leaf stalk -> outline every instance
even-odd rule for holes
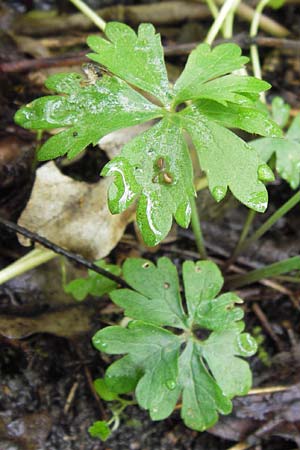
[[[106,23],[102,18],[98,15],[87,5],[81,0],[70,0],[70,2],[95,24],[103,33],[105,31]]]
[[[191,210],[191,222],[193,233],[195,237],[195,240],[197,248],[201,258],[203,259],[207,259],[207,253],[205,248],[200,219],[199,214],[194,196],[191,196],[189,200],[190,200]]]

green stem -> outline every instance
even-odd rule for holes
[[[238,242],[231,257],[230,258],[227,263],[227,267],[231,265],[236,259],[238,255],[239,255],[245,240],[247,237],[249,233],[250,228],[256,216],[256,212],[255,211],[250,209],[249,211],[245,222]]]
[[[251,24],[250,29],[250,37],[252,38],[257,35],[262,12],[265,7],[269,2],[269,0],[261,0],[257,5]],[[256,78],[262,79],[262,75],[259,55],[257,45],[251,45],[250,50],[251,60],[253,69],[253,73]],[[265,103],[265,94],[263,91],[260,95],[261,100]]]
[[[269,265],[260,269],[257,269],[243,275],[236,275],[227,278],[229,282],[230,289],[235,289],[249,284],[254,283],[262,279],[274,277],[278,276],[282,274],[290,272],[294,270],[300,270],[300,256],[296,256],[270,265]]]
[[[8,281],[13,278],[22,274],[52,259],[58,255],[51,250],[45,249],[34,249],[24,256],[0,271],[0,285]]]
[[[206,0],[207,5],[214,19],[216,19],[219,13],[219,10],[214,0]]]
[[[106,22],[99,16],[87,5],[81,0],[70,0],[71,3],[76,7],[87,17],[102,31],[105,32]]]
[[[199,179],[195,180],[195,188],[197,192],[203,190],[208,187],[208,181],[207,177],[203,177],[201,178],[197,178]]]
[[[191,211],[191,222],[192,228],[195,238],[196,245],[200,255],[202,259],[207,259],[207,255],[204,243],[199,214],[197,208],[197,207],[194,195],[190,197]]]
[[[224,38],[228,38],[226,39],[232,38],[233,34],[233,28],[234,20],[236,9],[238,6],[240,2],[240,0],[236,0],[235,3],[228,14],[225,20],[223,30],[223,34]]]
[[[280,276],[276,276],[276,280],[280,281],[284,281],[292,283],[300,283],[300,277],[298,276],[289,276],[284,275]]]
[[[205,40],[205,42],[211,45],[215,39],[221,28],[224,21],[229,13],[235,5],[237,0],[225,0],[220,10],[218,15],[214,21],[209,31]]]
[[[245,241],[239,248],[239,252],[243,251],[267,232],[273,225],[275,223],[282,217],[286,214],[295,206],[300,202],[300,191],[299,191],[291,197],[286,203],[273,214],[269,218],[269,219],[256,230],[252,236]]]

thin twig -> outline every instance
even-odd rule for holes
[[[79,386],[79,382],[77,380],[72,386],[67,397],[64,407],[63,411],[65,415],[67,415],[74,400],[76,392]]]
[[[277,386],[270,386],[259,388],[254,388],[249,391],[247,395],[262,395],[279,392],[285,391],[291,388],[288,386],[279,385]]]
[[[88,51],[82,51],[75,53],[68,53],[62,56],[58,56],[46,58],[30,59],[24,59],[0,64],[0,73],[22,73],[53,67],[64,67],[76,65],[80,65],[88,61],[87,55]],[[214,42],[214,45],[230,42],[238,44],[242,48],[248,49],[252,43],[262,47],[284,49],[288,49],[298,52],[300,49],[300,40],[296,40],[277,38],[258,36],[254,38],[250,39],[249,36],[243,33],[238,35],[234,38],[230,39],[219,39]],[[177,44],[164,47],[164,52],[165,56],[188,55],[200,42],[191,42],[193,43],[181,44]]]
[[[283,345],[281,341],[273,330],[272,327],[269,322],[267,317],[260,307],[257,303],[254,303],[252,307],[252,308],[254,312],[258,318],[260,320],[261,324],[265,330],[270,336],[276,344],[278,348],[279,352],[283,350]]]
[[[74,347],[79,359],[82,363],[85,375],[89,388],[96,402],[101,415],[102,420],[107,420],[108,418],[105,410],[100,397],[99,396],[94,386],[93,379],[91,372],[88,366],[83,362],[84,360],[84,356],[82,351],[78,343],[77,342],[73,342]]]
[[[244,442],[241,442],[229,448],[228,450],[246,450],[250,448],[251,446],[251,444],[246,443],[248,442],[242,441]]]
[[[129,287],[127,283],[121,278],[113,274],[98,266],[92,262],[86,259],[81,255],[71,252],[59,246],[45,238],[25,228],[5,219],[0,217],[0,224],[4,225],[8,229],[20,234],[30,239],[31,241],[36,242],[58,254],[62,255],[69,259],[74,261],[79,264],[84,266],[93,271],[98,273],[103,276],[112,280],[123,287]]]

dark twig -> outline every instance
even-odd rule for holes
[[[16,61],[4,63],[0,64],[0,73],[9,73],[26,72],[48,68],[53,67],[60,67],[78,65],[82,64],[88,61],[88,58],[86,57],[87,51],[66,54],[61,56],[45,58],[29,59],[24,59]]]
[[[272,37],[258,36],[251,38],[247,33],[241,33],[230,39],[218,39],[214,42],[213,46],[229,42],[238,44],[241,48],[247,49],[254,44],[260,47],[276,48],[281,49],[290,49],[296,51],[300,51],[300,41],[296,40],[280,38]],[[186,55],[190,53],[200,42],[191,42],[193,43],[179,44],[175,44],[170,46],[164,47],[165,56]]]
[[[82,64],[88,61],[87,55],[88,51],[83,51],[75,54],[71,53],[60,56],[52,57],[48,58],[28,59],[4,63],[0,64],[0,73],[11,73],[26,72],[53,67],[63,67]],[[300,51],[300,41],[298,40],[270,37],[258,36],[251,38],[246,34],[242,33],[231,39],[220,39],[215,41],[214,45],[227,42],[232,42],[237,44],[244,48],[248,48],[253,44],[264,47],[284,49],[288,49],[296,51]],[[200,42],[194,42],[192,43],[172,45],[164,47],[165,56],[188,55]]]
[[[58,254],[62,255],[67,258],[79,264],[84,266],[89,269],[101,275],[114,281],[118,284],[123,287],[129,287],[129,285],[121,278],[113,274],[98,266],[92,262],[86,259],[81,255],[71,252],[59,246],[45,238],[25,228],[5,219],[0,217],[0,224],[4,225],[8,229],[18,233],[30,239],[31,241],[36,242]]]

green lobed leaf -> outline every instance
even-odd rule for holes
[[[134,364],[140,366],[143,370],[143,376],[139,379],[136,389],[137,400],[142,407],[149,409],[152,419],[157,420],[162,419],[170,415],[175,406],[178,396],[174,395],[174,389],[170,389],[171,383],[176,383],[178,375],[178,360],[179,350],[181,343],[179,337],[168,331],[149,323],[138,321],[134,321],[129,324],[128,328],[123,328],[119,326],[112,326],[104,329],[94,335],[93,342],[96,348],[107,353],[114,354],[129,354]],[[171,393],[168,397],[169,390]]]
[[[240,330],[228,330],[217,331],[213,332],[203,345],[202,350],[202,354],[213,376],[225,395],[230,398],[236,395],[245,395],[251,387],[252,381],[252,375],[248,363],[239,357],[249,357],[254,354],[256,350],[256,340],[247,333],[240,334]]]
[[[268,88],[269,84],[253,77],[236,75],[231,72],[241,68],[249,59],[241,55],[241,50],[236,44],[223,44],[211,49],[208,44],[201,44],[190,54],[185,68],[172,90],[169,86],[160,38],[151,24],[141,24],[137,33],[125,24],[111,22],[106,27],[106,38],[91,36],[87,41],[94,52],[90,57],[101,64],[112,76],[97,78],[99,70],[87,79],[76,73],[66,73],[54,75],[47,80],[46,86],[61,95],[47,96],[36,100],[18,111],[14,119],[25,128],[49,130],[59,128],[59,132],[48,140],[39,151],[38,156],[41,160],[54,158],[67,154],[70,159],[75,156],[90,144],[96,145],[101,137],[115,130],[158,118],[163,119],[149,130],[137,137],[123,148],[121,155],[111,161],[103,170],[102,175],[114,175],[114,180],[109,191],[109,206],[112,213],[120,213],[137,199],[137,221],[146,245],[156,245],[165,237],[171,228],[173,217],[181,227],[188,227],[191,215],[190,200],[194,194],[192,165],[185,139],[185,129],[189,132],[196,144],[202,169],[206,170],[214,198],[220,202],[229,187],[236,197],[248,206],[258,211],[264,211],[267,203],[267,193],[261,181],[269,181],[273,179],[272,173],[266,164],[261,164],[256,154],[239,138],[228,131],[223,127],[237,128],[266,136],[281,136],[280,128],[258,107],[257,100],[260,92]],[[157,98],[165,107],[160,108],[133,89],[137,88]],[[183,112],[178,112],[177,105],[188,100],[193,104]],[[213,151],[209,153],[211,143]]]
[[[272,101],[272,115],[273,119],[281,128],[285,127],[289,119],[290,113],[290,105],[284,102],[283,98],[276,96]]]
[[[197,344],[189,341],[180,359],[182,394],[182,401],[181,416],[185,423],[188,427],[198,431],[203,431],[213,426],[218,421],[218,413],[225,414],[229,414],[232,409],[232,405],[230,399],[225,395],[207,370],[204,361],[201,356],[201,352]]]
[[[98,297],[100,297],[107,293],[108,293],[117,288],[117,283],[89,269],[87,278],[80,278],[73,280],[67,284],[64,288],[65,292],[71,294],[76,300],[81,301],[85,299],[88,294]],[[121,269],[117,265],[111,264],[107,264],[104,260],[100,260],[95,263],[97,266],[102,268],[115,275],[120,275]]]
[[[152,263],[144,259],[127,259],[123,266],[123,275],[127,282],[134,290],[127,289],[115,290],[110,295],[114,303],[124,308],[126,316],[153,323],[157,325],[166,325],[173,326],[184,329],[186,326],[186,316],[182,307],[179,289],[179,282],[176,267],[168,258],[160,258],[156,266]],[[155,284],[155,290],[152,288]]]
[[[241,321],[244,312],[234,304],[242,302],[234,293],[227,293],[215,298],[224,283],[219,269],[211,261],[185,262],[183,266],[183,277],[187,309],[187,313],[184,313],[175,266],[166,257],[158,260],[157,267],[149,261],[142,259],[128,259],[123,268],[124,278],[133,289],[121,289],[111,294],[113,301],[125,308],[125,314],[129,313],[132,320],[126,328],[116,326],[108,327],[96,333],[92,341],[96,348],[106,353],[126,355],[121,359],[116,361],[108,368],[105,378],[108,387],[112,384],[114,392],[126,392],[130,384],[135,390],[139,405],[149,411],[152,420],[160,420],[169,416],[173,410],[180,396],[182,396],[181,415],[186,425],[193,429],[201,431],[210,427],[218,420],[218,413],[228,414],[232,409],[231,398],[235,395],[245,395],[251,387],[251,373],[248,365],[242,358],[250,356],[256,351],[256,342],[248,333],[242,333],[245,324]],[[213,331],[208,338],[200,340],[198,336],[199,327]],[[184,332],[178,334],[164,328],[169,325]],[[118,378],[120,382],[120,390],[118,390]]]
[[[265,162],[269,161],[274,153],[276,156],[276,169],[280,176],[289,183],[292,189],[297,189],[300,184],[300,114],[293,121],[284,138],[263,138],[251,141],[251,145],[258,153]]]
[[[139,363],[136,363],[134,359],[127,355],[121,359],[117,360],[110,365],[106,371],[105,376],[105,381],[110,390],[119,394],[129,393],[135,390],[137,384],[143,373],[142,369],[139,367]]]
[[[241,56],[241,48],[235,44],[222,44],[212,49],[208,44],[204,43],[197,46],[190,54],[185,67],[181,75],[175,84],[174,89],[176,102],[177,104],[188,100],[198,98],[193,94],[200,92],[201,97],[201,89],[203,84],[220,76],[228,74],[243,67],[248,61],[247,57]]]
[[[73,157],[90,144],[96,145],[103,136],[115,130],[141,123],[162,115],[160,108],[149,102],[122,80],[112,77],[104,76],[91,84],[80,75],[71,73],[55,75],[48,79],[47,86],[56,91],[65,94],[65,96],[47,96],[36,100],[20,109],[15,116],[15,121],[25,128],[41,130],[69,127],[65,130],[60,132],[46,141],[39,151],[38,156],[40,160],[52,159],[67,153],[69,158]]]
[[[271,170],[263,162],[258,156],[257,152],[236,135],[230,131],[207,119],[204,115],[200,114],[196,107],[192,106],[184,110],[181,115],[182,125],[190,134],[197,151],[201,168],[206,172],[209,184],[209,188],[216,201],[222,200],[225,196],[228,188],[237,199],[250,208],[258,212],[265,212],[268,202],[268,195],[265,186],[260,179],[264,181],[272,181],[274,177]],[[247,180],[246,184],[241,180]]]
[[[98,36],[90,36],[87,41],[89,46],[96,53],[88,54],[89,58],[105,66],[111,72],[131,84],[145,91],[150,93],[164,103],[169,103],[169,84],[164,60],[163,49],[161,43],[160,35],[155,33],[154,25],[148,24],[141,24],[138,29],[138,33],[128,26],[124,24],[116,22],[109,22],[106,27],[105,32],[107,39],[104,39]]]
[[[194,195],[193,178],[193,168],[186,143],[179,127],[167,118],[165,118],[150,129],[140,135],[123,147],[121,156],[113,160],[105,166],[102,175],[114,175],[114,181],[109,189],[108,202],[111,213],[119,213],[128,207],[138,195],[139,196],[137,208],[137,221],[145,242],[149,245],[155,245],[165,237],[171,228],[173,215],[180,226],[187,227],[189,223],[191,211],[189,197]]]
[[[105,379],[101,378],[97,378],[93,383],[96,391],[100,398],[101,398],[106,401],[113,401],[118,399],[118,394],[112,390],[110,388],[107,384]]]
[[[223,285],[223,277],[217,265],[210,261],[204,263],[200,261],[194,263],[191,261],[185,261],[182,268],[183,272],[185,295],[189,317],[194,322],[199,304],[206,300],[209,302],[219,293]]]
[[[208,99],[213,100],[226,106],[227,102],[230,102],[243,105],[253,105],[253,102],[258,99],[261,92],[270,88],[271,86],[266,82],[258,79],[254,77],[238,75],[228,75],[220,78],[217,78],[202,84],[200,83],[192,90],[189,96],[189,100]]]
[[[216,101],[206,100],[202,100],[195,103],[198,112],[202,114],[209,119],[227,128],[237,128],[248,132],[270,137],[282,137],[282,132],[278,125],[271,119],[267,111],[259,110],[255,102],[252,106],[248,105],[235,104],[227,101],[227,105],[216,105]]]

